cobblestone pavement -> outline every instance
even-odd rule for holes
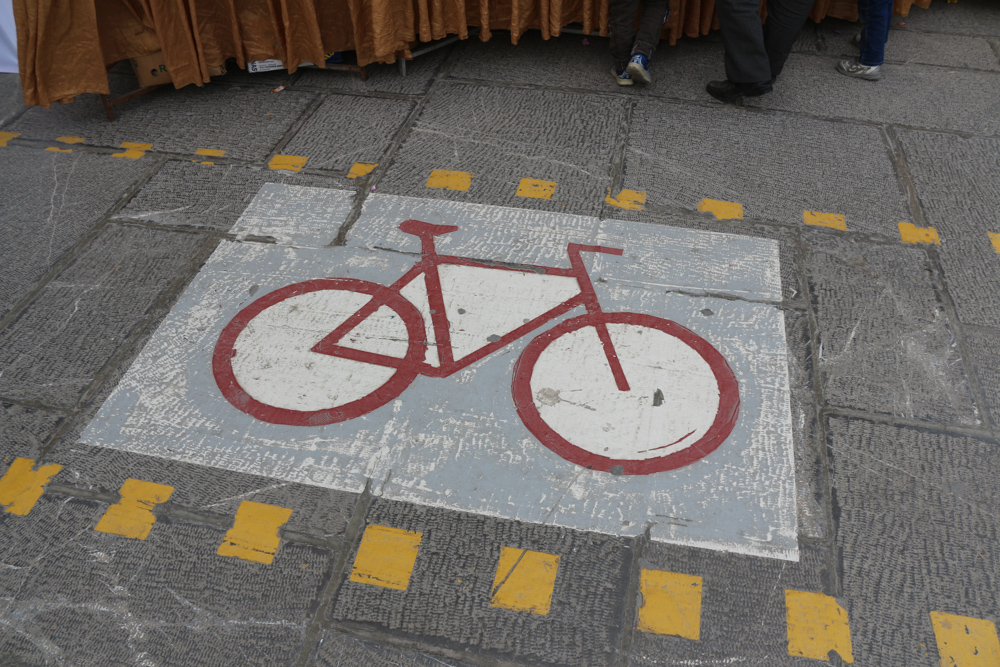
[[[366,82],[344,71],[232,72],[201,88],[163,89],[121,105],[112,124],[94,95],[48,109],[0,108],[0,543],[0,662],[4,665],[813,665],[1000,665],[1000,264],[1000,6],[988,0],[959,0],[894,20],[881,82],[846,79],[833,66],[851,53],[855,25],[833,20],[807,25],[774,92],[738,108],[716,104],[703,85],[723,72],[718,33],[659,50],[650,87],[621,89],[611,79],[606,39],[573,35],[458,42],[412,61],[404,79],[393,66],[373,66]],[[463,276],[502,267],[440,307],[534,325],[520,304],[563,289],[571,242],[625,248],[622,256],[586,252],[585,263],[603,307],[678,322],[724,356],[739,385],[740,412],[722,438],[690,460],[649,458],[662,468],[637,474],[619,454],[573,449],[602,428],[596,407],[539,385],[517,356],[538,352],[537,367],[575,377],[574,364],[550,361],[538,343],[496,335],[469,344],[453,323],[451,346],[478,345],[493,353],[444,378],[426,366],[401,397],[375,395],[354,420],[282,404],[268,369],[303,324],[260,334],[258,357],[219,354],[224,328],[287,285],[334,276],[389,284],[421,258],[416,244],[395,228],[406,217],[459,227],[437,246],[470,261]],[[428,277],[422,312],[393,301],[401,322],[423,328],[445,355]],[[265,375],[243,398],[220,394],[224,366],[245,386]],[[568,450],[538,431],[572,406],[561,426]],[[134,87],[130,72],[110,72],[114,91]],[[663,388],[669,400],[686,400],[694,385]],[[608,446],[624,448],[635,433],[617,430]],[[528,291],[519,282],[534,273],[549,281]],[[402,375],[409,366],[391,359],[380,371]],[[309,422],[279,421],[291,413],[314,415]]]

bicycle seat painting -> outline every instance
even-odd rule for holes
[[[234,407],[264,422],[295,426],[316,426],[338,423],[370,413],[401,395],[418,375],[446,378],[525,336],[534,336],[514,366],[511,390],[518,415],[539,442],[571,462],[590,469],[619,474],[650,474],[678,468],[706,456],[720,446],[731,432],[739,414],[739,385],[724,357],[709,342],[676,323],[650,314],[603,311],[581,255],[585,253],[623,254],[621,249],[568,243],[569,267],[504,266],[436,253],[435,238],[459,228],[406,219],[398,229],[421,240],[421,256],[414,266],[390,286],[349,278],[324,278],[291,284],[263,296],[240,311],[222,331],[213,355],[213,372],[221,392]],[[492,322],[505,298],[526,293],[538,313],[507,332],[502,317]],[[575,308],[585,313],[550,326]]]

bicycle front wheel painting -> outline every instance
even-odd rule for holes
[[[672,321],[650,315],[629,313],[602,313],[572,318],[533,339],[525,349],[515,368],[512,391],[519,416],[538,441],[562,457],[585,468],[618,474],[642,475],[680,468],[704,457],[719,447],[731,433],[738,419],[740,398],[737,379],[722,354],[706,340]],[[618,388],[596,327],[604,323],[629,385],[625,392]]]
[[[213,373],[220,391],[234,407],[262,421],[282,425],[313,426],[337,423],[371,412],[401,394],[417,375],[417,363],[424,358],[423,322],[418,310],[401,296],[378,284],[352,279],[319,279],[286,286],[261,297],[239,312],[222,331],[213,354]],[[330,354],[317,352],[312,348],[359,311],[375,297],[380,304],[340,339]]]

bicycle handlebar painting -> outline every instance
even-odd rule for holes
[[[737,423],[740,401],[737,379],[723,355],[706,340],[675,322],[648,314],[603,311],[581,253],[623,254],[621,249],[570,243],[567,248],[571,268],[540,266],[504,266],[436,253],[434,237],[456,231],[459,227],[407,220],[398,229],[421,240],[421,259],[391,286],[350,278],[323,278],[292,284],[260,297],[237,314],[221,332],[213,354],[213,373],[220,391],[235,408],[268,423],[298,426],[329,425],[364,416],[397,398],[420,375],[437,378],[450,376],[582,306],[586,313],[560,322],[529,341],[513,368],[512,395],[520,419],[539,442],[566,460],[589,469],[628,475],[645,475],[679,468],[707,456],[724,442]],[[545,290],[554,278],[577,283],[567,286],[573,295],[508,332],[481,337],[483,344],[457,346],[443,283],[472,278],[502,290],[503,281],[483,281],[484,272],[518,272],[527,278],[546,276]],[[488,321],[490,312],[483,312],[478,321]],[[279,335],[282,346],[272,344]]]

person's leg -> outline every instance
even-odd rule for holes
[[[790,52],[814,4],[814,0],[768,0],[766,22],[764,26],[764,38],[771,76],[772,80],[776,78],[782,70]]]
[[[609,0],[609,26],[610,30],[609,35],[610,49],[616,70],[623,70],[631,56],[636,35],[635,24],[638,8],[639,0]]]
[[[893,0],[859,0],[859,14],[864,17],[864,23],[861,34],[859,63],[867,67],[881,66],[884,61],[884,52],[887,41],[892,18]]]
[[[725,53],[725,70],[728,81],[736,84],[759,83],[768,82],[772,79],[767,53],[765,49],[763,30],[759,14],[760,0],[716,0],[716,7],[718,14]]]
[[[663,26],[669,15],[670,0],[642,0],[642,14],[632,50],[631,55],[640,54],[644,55],[647,59],[651,59],[659,41]]]

